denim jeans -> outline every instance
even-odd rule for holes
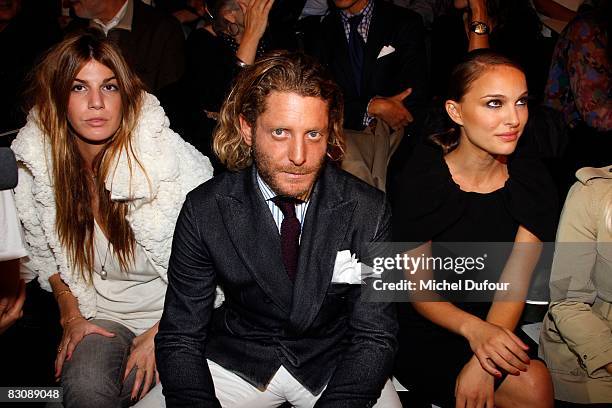
[[[129,356],[131,343],[135,336],[129,329],[118,323],[109,320],[93,319],[91,322],[115,334],[115,337],[111,338],[96,334],[91,334],[84,337],[74,350],[71,360],[65,362],[61,376],[61,383],[64,393],[64,408],[105,408],[128,407],[133,403],[130,398],[136,370],[132,369],[124,383],[123,376]]]

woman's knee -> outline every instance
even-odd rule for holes
[[[517,407],[552,408],[554,403],[554,398],[552,382],[549,371],[541,361],[537,360],[532,360],[526,372],[522,372],[517,376],[509,375],[496,392],[495,397],[496,406],[504,408]]]
[[[65,360],[61,375],[61,379],[64,390],[64,398],[66,407],[85,407],[94,406],[98,407],[117,406],[121,390],[123,365],[129,350],[129,344],[120,340],[93,334],[84,337],[76,347],[70,360]]]
[[[62,374],[61,383],[63,390],[64,407],[69,408],[76,407],[80,408],[99,407],[115,407],[119,406],[119,399],[120,389],[116,381],[103,375],[96,376],[96,371],[85,367],[79,367],[72,365],[66,372]]]

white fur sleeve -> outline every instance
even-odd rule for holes
[[[38,210],[41,204],[36,202],[33,191],[34,187],[33,177],[29,170],[20,164],[18,171],[19,182],[15,190],[15,201],[18,215],[23,227],[25,240],[26,240],[28,252],[28,257],[25,261],[25,267],[38,275],[38,280],[42,288],[48,291],[52,291],[48,281],[50,276],[58,272],[57,264],[52,251],[47,240],[41,224],[40,214]]]

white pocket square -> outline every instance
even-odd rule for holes
[[[338,251],[336,258],[331,282],[334,283],[357,284],[361,284],[361,263],[356,258],[355,254],[351,254],[350,250],[345,250],[341,251]]]
[[[379,53],[377,59],[381,58],[394,52],[395,50],[395,48],[394,47],[390,45],[387,45],[383,47]]]

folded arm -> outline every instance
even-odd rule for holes
[[[386,77],[384,88],[392,83],[392,88],[384,89],[380,88],[374,89],[366,84],[363,94],[345,97],[345,110],[346,124],[358,128],[366,115],[386,121],[392,128],[399,128],[413,123],[423,116],[427,103],[427,73],[423,63],[426,59],[425,39],[425,32],[422,21],[419,16],[412,13],[397,27],[396,32],[390,43],[395,49],[392,53],[373,62],[374,76],[380,79],[370,81],[375,83]],[[381,62],[383,58],[391,58],[395,61],[393,67],[385,68],[384,72],[380,66],[386,66]]]

